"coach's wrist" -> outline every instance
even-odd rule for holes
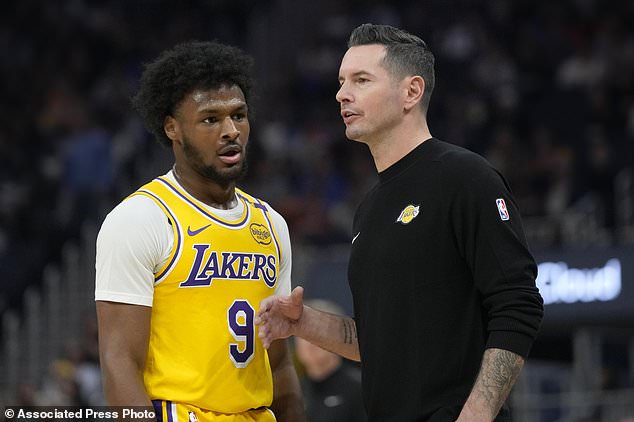
[[[298,319],[294,321],[294,322],[291,326],[292,335],[304,338],[306,333],[307,325],[307,319],[309,319],[311,311],[313,311],[311,308],[305,305],[302,305],[302,309]]]

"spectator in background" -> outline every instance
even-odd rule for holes
[[[47,376],[44,379],[42,386],[36,395],[36,402],[38,406],[75,406],[84,404],[81,401],[75,376],[76,367],[68,358],[61,358],[55,360],[50,363]]]
[[[100,213],[110,196],[113,181],[111,151],[111,136],[105,128],[97,124],[89,110],[83,109],[78,109],[70,135],[62,141],[63,148],[62,157],[62,180],[65,193],[69,195],[70,205],[70,211],[66,217],[68,220],[63,222],[68,226],[77,227],[77,221],[85,220],[96,221],[103,217]]]
[[[361,391],[360,373],[357,369],[345,364],[340,356],[315,345],[301,338],[297,337],[295,341],[296,356],[306,372],[302,384],[306,409],[307,422],[361,422],[367,420],[363,406]],[[310,300],[305,303],[315,309],[337,315],[344,315],[343,310],[331,301],[323,300]]]

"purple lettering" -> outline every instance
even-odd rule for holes
[[[227,279],[234,279],[239,278],[235,271],[234,264],[237,259],[239,254],[235,254],[230,252],[222,252],[223,261],[222,265],[221,274],[222,278]]]
[[[196,250],[196,256],[190,272],[188,278],[184,281],[180,283],[179,287],[191,287],[206,286],[210,285],[211,281],[211,277],[199,278],[200,274],[199,271],[201,266],[202,260],[206,250],[211,246],[207,244],[194,244],[192,248]]]
[[[213,280],[219,278],[228,280],[233,279],[240,279],[261,280],[265,282],[267,286],[272,287],[276,284],[277,277],[276,256],[270,255],[234,252],[222,252],[221,257],[222,261],[219,262],[218,251],[212,251],[207,259],[203,261],[210,245],[206,244],[196,244],[192,246],[196,253],[195,258],[187,279],[179,284],[180,287],[195,287],[210,286]]]
[[[264,270],[266,263],[266,259],[265,255],[259,254],[254,254],[254,265],[252,273],[251,279],[255,280],[260,279],[260,275],[259,274],[260,272],[264,272]]]
[[[264,280],[268,287],[274,287],[276,280],[276,260],[274,255],[269,255],[267,258],[267,268],[263,272]]]
[[[247,279],[251,277],[248,271],[248,267],[252,258],[253,254],[237,253],[232,254],[239,259],[238,263],[237,278],[242,279]]]
[[[218,269],[219,265],[218,266],[217,252],[213,251],[210,256],[205,265],[198,275],[196,279],[209,279],[210,283],[213,278],[217,278],[219,275]]]

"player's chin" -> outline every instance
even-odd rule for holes
[[[243,178],[246,174],[247,172],[247,167],[246,162],[242,161],[226,169],[226,174],[228,178],[232,178],[234,180],[239,180]]]
[[[236,181],[240,179],[246,175],[247,168],[246,161],[242,160],[234,164],[225,164],[219,168],[217,170],[220,175],[228,181]]]

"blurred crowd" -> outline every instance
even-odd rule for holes
[[[330,0],[300,3],[289,0],[189,0],[178,2],[159,0],[70,0],[58,2],[23,0],[0,15],[0,110],[4,123],[0,135],[0,310],[18,306],[25,287],[39,284],[45,264],[59,260],[60,244],[78,238],[83,222],[100,223],[107,210],[145,181],[170,169],[169,153],[148,136],[129,104],[144,63],[175,43],[192,39],[212,39],[240,46],[255,57],[257,85],[250,149],[250,172],[243,184],[244,189],[267,200],[287,218],[294,244],[326,245],[349,241],[352,216],[359,201],[377,179],[367,148],[346,140],[336,101],[338,67],[350,31],[361,22],[385,23],[405,28],[426,40],[436,55],[437,84],[428,115],[433,135],[481,153],[508,178],[526,219],[529,238],[534,222],[548,222],[549,235],[534,238],[551,247],[562,243],[558,228],[569,216],[569,210],[591,203],[600,228],[613,235],[618,229],[616,180],[634,164],[634,3],[587,0],[548,2],[490,0],[430,1]]]
[[[22,406],[102,406],[106,404],[103,392],[101,373],[99,363],[98,336],[97,323],[94,317],[86,315],[82,329],[68,341],[64,342],[63,351],[54,359],[47,363],[46,371],[36,380],[30,380],[25,374],[21,374],[20,379],[10,400],[11,405]],[[0,395],[0,399],[7,398]]]

